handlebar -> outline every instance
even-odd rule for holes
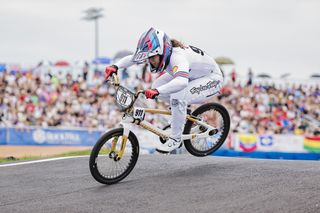
[[[137,99],[140,94],[144,94],[146,92],[144,90],[140,90],[135,93],[135,99],[136,97]]]
[[[118,75],[115,73],[112,74],[113,81],[110,83],[113,84],[115,86],[120,86],[120,81]]]
[[[117,74],[115,73],[112,74],[112,78],[111,82],[110,80],[106,81],[111,83],[109,84],[111,84],[116,87],[119,87],[120,85],[120,80]],[[144,90],[140,90],[138,91],[134,94],[134,95],[136,99],[137,99],[140,94],[144,94],[145,92]]]

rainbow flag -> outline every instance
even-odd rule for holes
[[[320,153],[320,137],[305,137],[304,140],[304,149],[308,150],[310,152]]]

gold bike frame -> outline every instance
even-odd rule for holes
[[[143,120],[137,120],[130,116],[126,114],[123,118],[122,123],[123,126],[126,126],[123,124],[128,123],[134,123],[166,140],[167,139],[169,139],[170,135],[165,131],[153,125],[147,121]],[[194,139],[205,138],[210,136],[209,133],[211,130],[215,130],[215,128],[202,121],[201,121],[194,117],[190,115],[187,115],[187,120],[189,120],[204,127],[208,129],[206,131],[202,133],[192,134],[183,134],[181,138],[183,140]],[[169,111],[158,109],[142,108],[138,108],[144,110],[145,113],[158,114],[167,115],[171,115],[171,112]],[[134,107],[129,111],[134,111]]]
[[[120,124],[123,128],[123,132],[121,146],[119,153],[118,152],[117,160],[121,159],[125,149],[127,140],[131,131],[128,123],[134,123],[147,130],[153,133],[166,140],[171,136],[165,131],[153,125],[147,121],[143,119],[140,120],[133,118],[132,113],[136,108],[132,106],[126,110],[124,115]],[[183,140],[206,138],[210,136],[209,132],[217,129],[196,118],[191,115],[187,115],[187,119],[199,125],[203,126],[207,129],[205,132],[196,134],[183,134],[181,138]],[[144,110],[145,113],[158,114],[167,115],[171,115],[171,112],[169,111],[158,109],[142,108],[138,108]],[[112,75],[114,81],[112,84],[116,87],[120,87],[120,82],[118,76],[115,74]],[[112,151],[114,151],[118,140],[118,137],[112,141]],[[140,91],[135,94],[136,99],[141,92]]]

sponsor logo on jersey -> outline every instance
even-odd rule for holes
[[[219,80],[217,81],[210,81],[205,85],[201,85],[198,87],[194,87],[189,91],[193,94],[198,93],[196,94],[200,94],[200,92],[211,89],[212,88],[216,88],[217,86],[217,84],[218,86],[220,82]]]

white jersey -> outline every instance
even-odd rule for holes
[[[221,73],[219,67],[214,60],[214,59],[198,48],[191,46],[184,49],[180,48],[173,48],[172,54],[170,60],[170,62],[166,69],[167,72],[174,77],[181,76],[186,76],[189,80],[193,80],[207,75],[211,73]]]
[[[173,48],[169,63],[165,70],[167,72],[153,82],[152,88],[158,90],[160,99],[170,103],[172,113],[171,124],[171,132],[170,137],[175,138],[181,138],[186,118],[187,104],[201,103],[210,99],[214,95],[219,94],[223,79],[223,77],[219,67],[213,59],[201,50],[192,46],[190,46],[184,49],[180,48]],[[132,54],[114,64],[120,68],[125,68],[135,64],[132,61]]]
[[[221,75],[219,67],[213,58],[212,58],[200,49],[192,46],[189,46],[184,49],[177,47],[178,48],[173,48],[169,63],[165,70],[169,74],[174,78],[166,84],[156,88],[160,93],[173,93],[178,91],[184,88],[188,82],[202,77],[207,76],[211,73],[215,73]],[[133,55],[130,55],[125,57],[116,63],[114,64],[120,68],[126,68],[134,64],[131,60]]]

